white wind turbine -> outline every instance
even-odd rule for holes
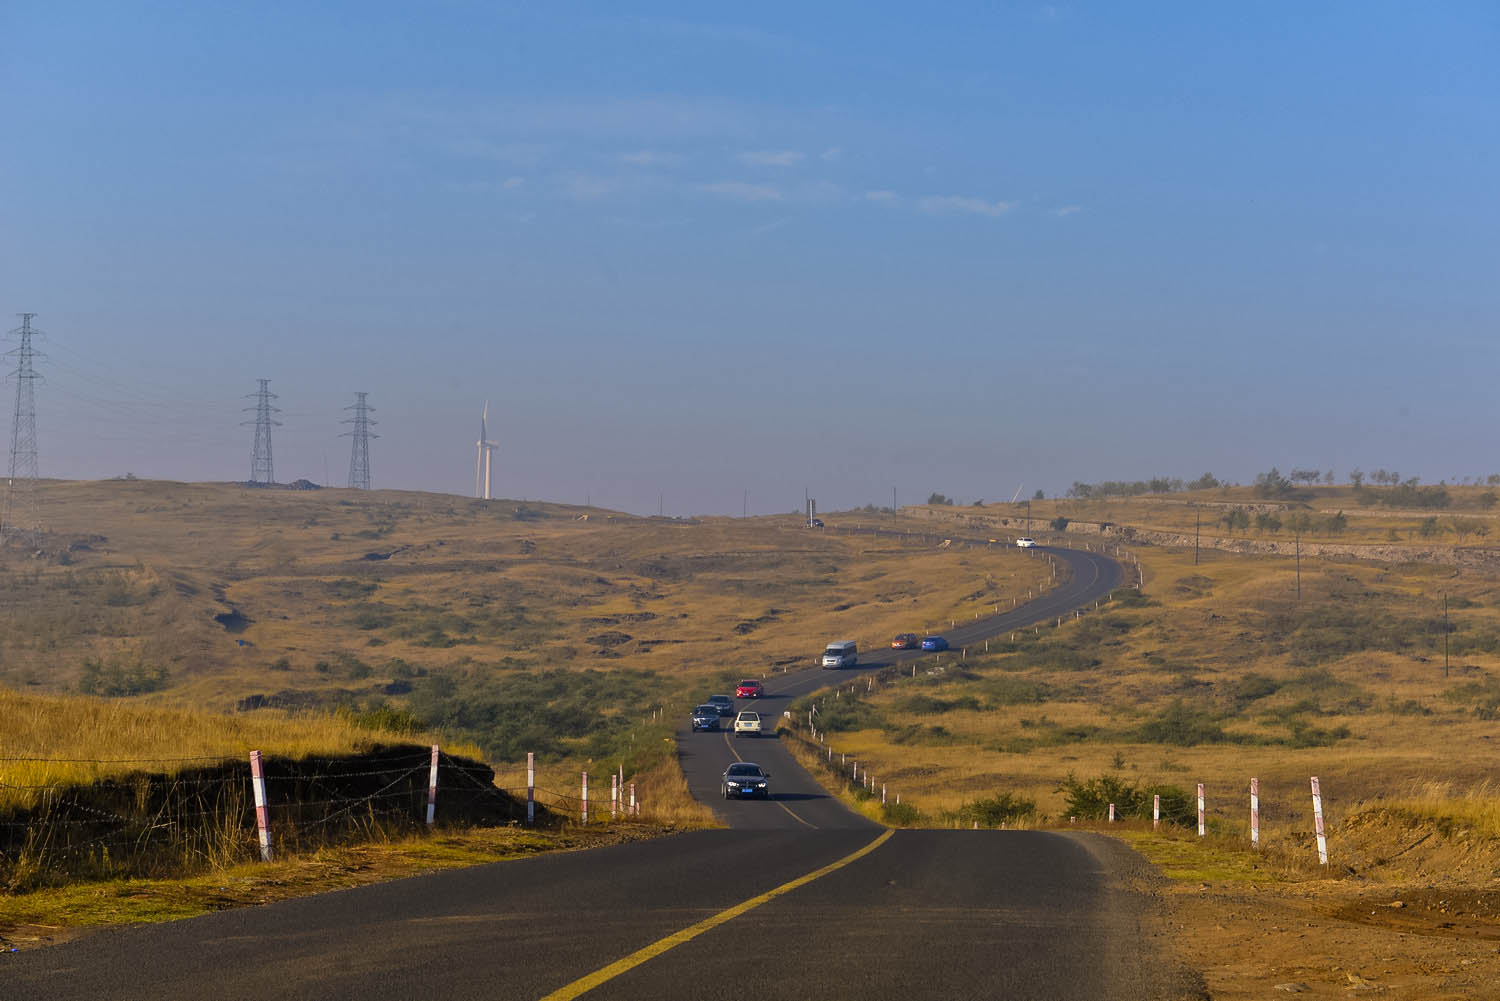
[[[481,433],[477,443],[476,484],[476,497],[487,500],[491,499],[491,454],[498,446],[498,442],[491,442],[487,436],[488,403],[486,400],[481,421]]]

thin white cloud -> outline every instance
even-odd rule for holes
[[[757,226],[750,231],[752,235],[763,235],[781,229],[791,222],[790,218],[782,218]]]
[[[825,161],[831,161],[839,159],[843,155],[843,150],[837,146],[831,146],[826,149],[820,154],[820,158]]]
[[[679,154],[647,150],[643,150],[620,154],[617,159],[626,165],[640,167],[659,167],[674,166],[680,164],[683,159]]]
[[[878,203],[890,204],[898,200],[899,196],[894,191],[888,190],[873,190],[865,192],[863,196],[865,200]]]
[[[742,152],[736,156],[739,161],[748,165],[778,167],[790,167],[795,166],[803,162],[805,156],[802,152],[789,150],[785,151],[752,151]]]
[[[1083,205],[1074,205],[1062,206],[1054,210],[1054,214],[1059,217],[1066,217],[1079,212],[1083,211]]]
[[[506,190],[517,190],[525,184],[525,178],[518,176],[512,176],[507,178],[502,182],[501,187]]]
[[[1018,202],[994,201],[987,201],[983,199],[958,196],[928,196],[920,199],[918,205],[924,211],[934,213],[961,212],[995,218],[1005,216],[1017,206]]]
[[[696,185],[698,191],[727,198],[738,201],[749,202],[778,201],[784,199],[780,189],[771,185],[732,181],[721,181]]]
[[[620,182],[616,179],[577,172],[572,172],[561,176],[560,183],[562,192],[566,197],[579,201],[593,201],[614,193],[620,189]]]

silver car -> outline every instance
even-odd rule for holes
[[[723,775],[721,791],[724,798],[759,797],[769,799],[771,795],[769,788],[770,773],[766,772],[758,763],[741,761],[731,764]]]

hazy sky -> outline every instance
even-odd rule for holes
[[[346,480],[349,450],[337,423],[356,390],[369,391],[382,437],[370,447],[374,485],[471,493],[480,408],[490,399],[499,495],[594,503],[643,512],[715,513],[789,511],[810,487],[824,509],[942,493],[994,499],[1088,480],[1213,473],[1245,482],[1266,466],[1397,468],[1428,480],[1500,470],[1493,442],[1500,313],[1500,5],[1477,3],[875,4],[143,3],[5,1],[0,13],[0,314],[34,310],[47,335],[38,404],[43,475],[247,479],[252,449],[244,398],[266,376],[284,411],[275,439],[277,479]],[[7,441],[14,388],[0,390]]]

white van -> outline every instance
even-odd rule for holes
[[[822,657],[821,666],[825,669],[834,669],[857,666],[857,650],[855,641],[842,641],[831,643],[827,646]]]

